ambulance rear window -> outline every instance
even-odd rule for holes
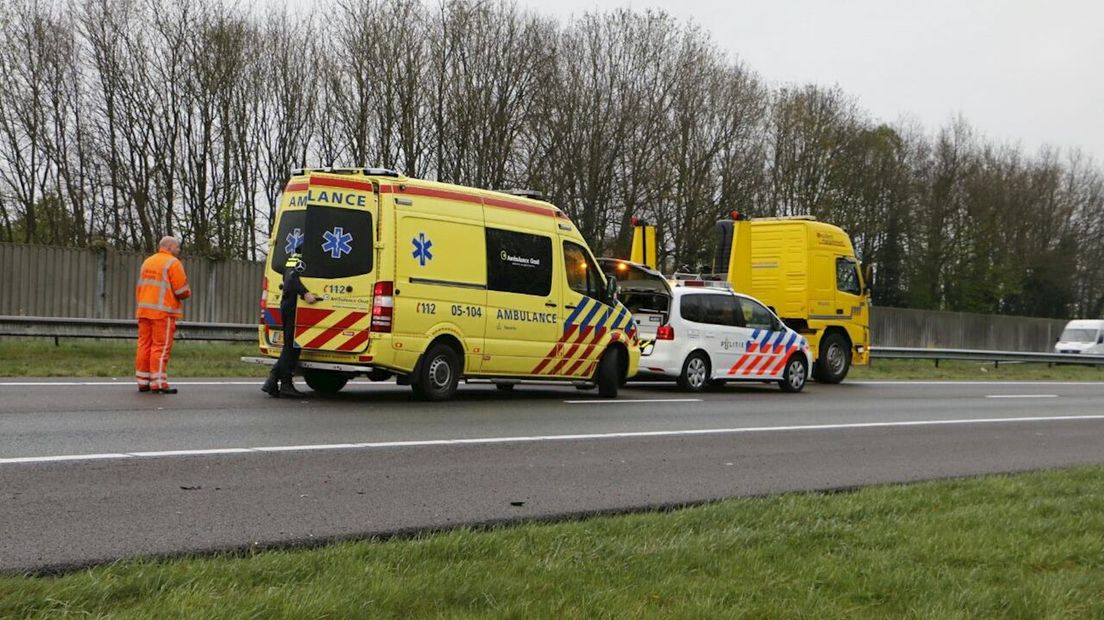
[[[308,205],[305,219],[303,257],[305,265],[304,276],[328,279],[350,277],[370,273],[373,267],[373,227],[371,213],[365,210]]]

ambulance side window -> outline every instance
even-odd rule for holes
[[[547,296],[551,290],[551,277],[552,239],[548,237],[498,229],[487,227],[486,232],[486,244],[487,284],[489,290],[540,296]]]
[[[567,281],[570,288],[577,293],[599,300],[603,299],[603,291],[604,285],[598,269],[589,257],[585,249],[581,246],[566,240],[563,244],[564,258]]]

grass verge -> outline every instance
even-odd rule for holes
[[[133,373],[134,342],[126,341],[62,339],[57,347],[50,339],[9,339],[0,342],[0,377],[130,377]],[[1104,367],[1062,365],[1050,367],[1044,364],[956,362],[941,361],[938,367],[931,360],[877,360],[869,366],[852,368],[849,379],[856,380],[868,379],[1022,380],[1104,381]],[[244,364],[238,359],[243,356],[259,355],[256,345],[183,341],[175,343],[169,369],[170,377],[261,377],[267,373],[267,367]]]
[[[75,339],[62,339],[56,347],[51,339],[8,339],[0,342],[0,377],[134,377],[135,341],[126,341]],[[267,375],[268,367],[241,363],[240,357],[260,355],[255,344],[219,343],[192,341],[179,341],[174,344],[168,369],[170,378],[193,377],[259,377]]]
[[[1017,475],[870,488],[847,493],[793,494],[731,501],[670,512],[596,518],[556,524],[529,524],[478,531],[464,529],[415,539],[345,543],[309,551],[262,552],[246,557],[227,556],[119,563],[58,577],[0,577],[0,617],[114,616],[126,618],[476,617],[811,618],[1100,618],[1104,610],[1104,466]]]

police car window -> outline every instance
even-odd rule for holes
[[[776,326],[775,320],[773,314],[766,308],[760,304],[750,299],[744,298],[738,298],[746,328],[773,330]]]
[[[860,294],[859,280],[857,272],[857,265],[851,261],[844,258],[837,258],[836,262],[837,280],[837,287],[839,291],[854,294]]]
[[[307,205],[304,231],[303,260],[305,264],[304,276],[322,278],[344,278],[369,273],[373,266],[373,230],[371,214],[367,211],[343,208]]]
[[[709,295],[708,299],[710,323],[723,326],[743,326],[742,315],[734,296],[729,295]]]
[[[305,218],[305,210],[284,210],[279,217],[278,226],[273,237],[272,259],[270,263],[271,267],[277,271],[282,271],[286,263],[288,254],[292,252],[298,243],[302,241],[304,237],[303,233]]]
[[[541,296],[547,296],[551,290],[551,277],[552,239],[547,237],[491,228],[486,228],[487,282],[490,290]]]
[[[575,292],[596,299],[602,299],[603,284],[596,267],[583,247],[568,241],[564,241],[563,246],[566,274],[568,286]]]
[[[703,298],[707,295],[684,295],[680,301],[680,313],[682,318],[689,321],[701,323],[706,323],[706,316],[705,301]]]

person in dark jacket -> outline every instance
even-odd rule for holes
[[[300,275],[304,269],[300,247],[296,247],[294,253],[288,256],[284,271],[280,309],[283,323],[283,347],[277,362],[273,367],[268,378],[262,387],[263,391],[274,397],[297,397],[303,394],[294,387],[292,376],[297,366],[301,350],[295,341],[296,309],[299,298],[313,305],[319,298],[308,291],[301,281]]]

